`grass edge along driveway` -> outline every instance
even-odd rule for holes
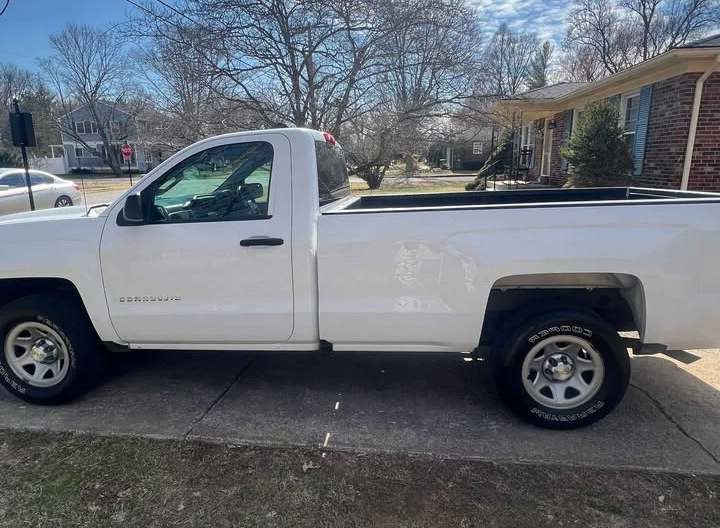
[[[368,526],[381,527],[504,526],[537,528],[547,526],[720,526],[720,476],[683,475],[672,473],[453,460],[432,457],[338,452],[306,449],[227,446],[206,443],[0,430],[0,527],[213,526],[258,526],[319,527]]]

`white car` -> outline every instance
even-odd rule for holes
[[[81,195],[77,184],[71,181],[65,180],[49,173],[37,170],[29,170],[34,200],[36,209],[46,209],[56,207],[66,207],[79,204]],[[29,199],[26,184],[24,169],[12,168],[0,168],[0,215],[28,211],[30,210]]]

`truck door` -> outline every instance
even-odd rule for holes
[[[191,147],[183,158],[163,172],[138,186],[146,218],[139,225],[125,222],[122,212],[124,200],[111,208],[101,241],[101,262],[106,296],[111,320],[121,339],[131,343],[244,344],[288,341],[293,329],[293,296],[292,292],[290,146],[286,136],[271,133],[242,138],[220,138]]]

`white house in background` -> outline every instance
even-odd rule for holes
[[[105,146],[98,132],[98,124],[86,104],[60,117],[61,133],[65,172],[81,169],[103,172],[111,170],[104,157]],[[146,171],[159,163],[159,159],[153,159],[153,151],[141,140],[142,123],[138,121],[129,113],[115,106],[99,102],[96,106],[98,116],[104,124],[104,129],[110,137],[110,148],[124,169],[128,164],[122,161],[120,149],[123,144],[127,143],[134,149],[130,165],[131,170]]]

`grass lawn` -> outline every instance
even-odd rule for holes
[[[166,526],[251,527],[446,527],[504,526],[536,528],[562,526],[703,527],[720,525],[720,477],[523,464],[475,462],[424,457],[335,452],[304,449],[225,446],[191,442],[109,438],[44,433],[0,431],[0,527],[16,528],[137,526],[144,528]]]

